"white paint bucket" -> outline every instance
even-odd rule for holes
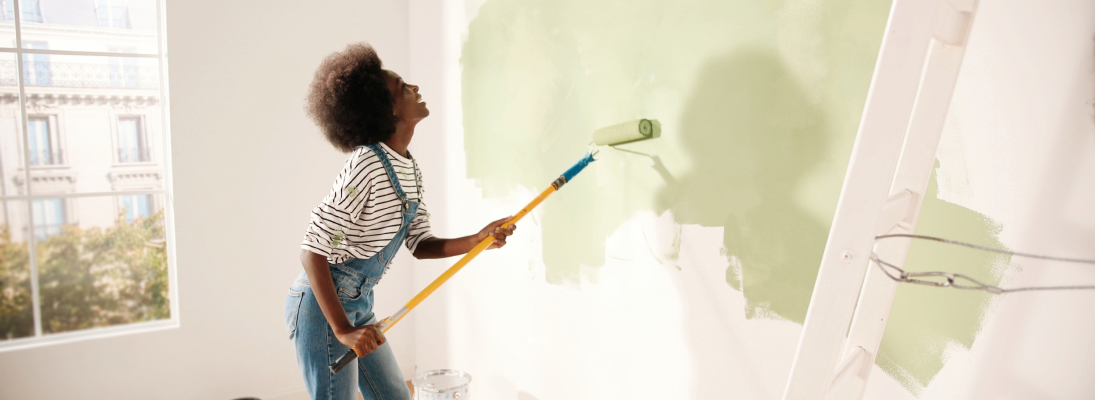
[[[456,370],[440,369],[420,373],[412,380],[415,390],[414,400],[467,400],[470,398],[469,393],[469,385],[471,381],[471,377],[468,373]]]

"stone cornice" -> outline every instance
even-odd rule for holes
[[[42,113],[47,112],[51,109],[67,106],[87,105],[94,106],[110,106],[121,109],[134,110],[157,105],[159,101],[159,91],[134,91],[104,90],[100,91],[86,90],[81,93],[73,93],[61,90],[56,92],[34,93],[27,93],[27,107],[29,111]],[[18,94],[15,92],[0,91],[0,104],[18,104]]]

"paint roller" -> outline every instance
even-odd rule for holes
[[[656,138],[660,137],[661,128],[660,124],[657,120],[641,119],[640,120],[630,121],[596,130],[593,134],[593,143],[602,146],[606,145],[611,146],[642,140]]]
[[[657,120],[640,119],[594,130],[592,143],[601,146],[613,146],[626,143],[660,137],[660,124]],[[382,320],[377,326],[380,333],[385,333],[444,283],[494,242],[494,236],[488,236],[413,298],[394,314]],[[593,161],[598,149],[591,149],[576,163],[556,179],[541,193],[504,224],[502,228],[510,228],[536,207],[549,196],[571,180]],[[328,367],[334,373],[338,373],[360,355],[352,348]]]

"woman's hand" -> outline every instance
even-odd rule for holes
[[[376,324],[357,327],[341,332],[334,332],[339,342],[349,347],[353,348],[359,357],[363,357],[375,350],[381,345],[385,343],[386,339],[379,329],[379,322]]]
[[[494,236],[494,241],[487,249],[499,248],[505,245],[507,237],[512,235],[516,227],[512,226],[505,228],[501,227],[513,218],[511,216],[494,221],[475,234],[453,239],[446,239],[431,237],[421,241],[413,254],[417,259],[428,259],[449,257],[468,253],[487,237]]]
[[[487,249],[501,248],[506,244],[506,240],[508,236],[512,235],[517,226],[513,225],[505,228],[501,226],[513,218],[510,216],[491,222],[474,236],[476,243],[480,242],[489,236],[493,236],[495,240]]]

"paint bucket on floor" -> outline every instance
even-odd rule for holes
[[[456,370],[441,369],[423,372],[417,375],[412,381],[415,391],[414,400],[469,400],[469,385],[471,381],[471,377],[468,373]]]

